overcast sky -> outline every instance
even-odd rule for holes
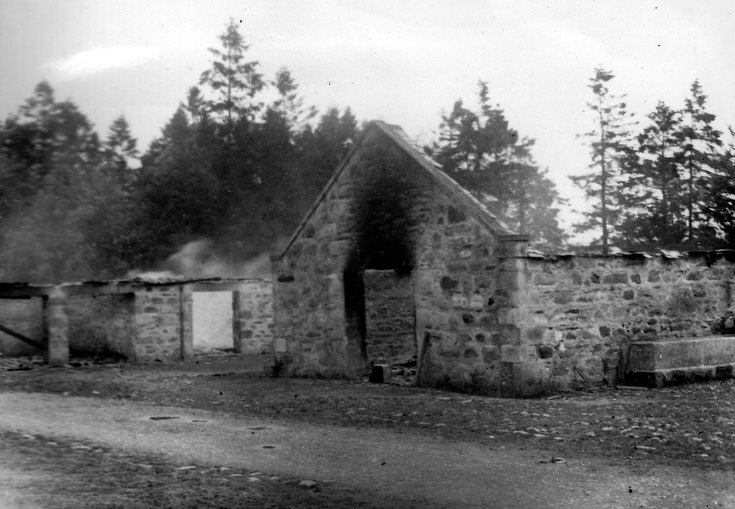
[[[592,127],[592,118],[584,106],[591,93],[586,87],[596,65],[615,71],[612,91],[627,94],[629,102],[642,121],[659,100],[680,108],[692,82],[699,78],[721,129],[735,124],[735,3],[731,0],[634,0],[500,1],[485,0],[429,1],[311,0],[307,1],[153,0],[0,0],[0,118],[4,119],[28,97],[41,79],[50,80],[59,100],[72,99],[104,135],[113,119],[125,114],[142,151],[163,126],[211,60],[206,48],[215,46],[230,17],[241,23],[253,59],[258,60],[266,77],[272,78],[279,66],[287,66],[299,83],[307,102],[324,112],[329,106],[350,107],[360,120],[380,119],[401,125],[408,134],[425,142],[432,139],[442,115],[460,97],[473,104],[479,79],[488,81],[491,98],[503,108],[511,124],[522,135],[537,139],[535,155],[540,166],[547,167],[563,195],[572,199],[571,208],[579,209],[583,204],[565,176],[584,172],[589,153],[575,135]]]

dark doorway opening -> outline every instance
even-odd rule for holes
[[[394,376],[412,384],[415,380],[417,350],[415,320],[415,304],[411,274],[399,271],[368,269],[363,271],[344,272],[346,327],[346,333],[349,340],[355,346],[359,345],[363,365],[368,368],[380,364],[389,366]]]
[[[359,345],[359,350],[363,361],[367,363],[366,344],[366,326],[365,303],[365,291],[362,271],[345,271],[343,278],[345,311],[346,325],[346,335],[351,344],[355,345]]]

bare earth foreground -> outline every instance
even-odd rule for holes
[[[95,365],[56,369],[30,364],[27,370],[0,369],[0,507],[173,507],[659,507],[735,507],[735,385],[729,381],[658,390],[597,389],[533,400],[500,399],[413,388],[341,381],[268,378],[261,374],[263,360],[225,357],[162,365]]]

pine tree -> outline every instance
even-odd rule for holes
[[[713,243],[715,232],[703,210],[704,195],[712,180],[718,173],[718,166],[721,159],[719,149],[722,145],[721,132],[712,125],[716,116],[706,111],[706,97],[699,82],[695,80],[691,86],[690,95],[685,101],[679,132],[681,151],[677,161],[680,174],[686,183],[685,198],[686,216],[686,243],[689,248],[703,247]]]
[[[682,154],[680,134],[681,114],[659,101],[654,112],[648,115],[650,122],[637,138],[637,146],[626,162],[622,185],[623,189],[621,203],[627,209],[620,228],[622,239],[629,247],[650,248],[654,246],[674,248],[680,247],[686,237],[685,200],[684,186],[679,174],[678,163]]]
[[[140,194],[140,218],[131,227],[127,258],[134,261],[137,266],[149,266],[164,259],[185,243],[209,236],[219,227],[229,203],[223,196],[221,182],[212,168],[209,152],[198,139],[198,125],[191,123],[185,109],[182,105],[177,110],[162,131],[162,136],[153,141],[149,149],[143,157],[138,186]]]
[[[631,136],[630,129],[633,124],[632,115],[628,112],[624,97],[612,94],[607,85],[615,76],[611,71],[596,67],[595,73],[588,86],[592,91],[594,99],[586,104],[595,117],[595,128],[580,136],[588,140],[591,150],[591,172],[583,175],[569,177],[572,181],[584,191],[588,199],[593,200],[592,210],[585,213],[585,221],[574,226],[577,232],[600,231],[602,235],[597,241],[606,255],[609,251],[611,240],[615,233],[620,214],[618,189],[621,159],[628,157],[630,152]]]
[[[443,116],[439,132],[439,139],[428,152],[442,165],[443,170],[480,199],[487,202],[490,196],[498,200],[494,207],[512,229],[531,235],[535,246],[549,249],[561,247],[566,237],[557,223],[559,196],[552,182],[546,178],[532,157],[533,140],[520,137],[517,131],[510,127],[502,109],[491,104],[487,83],[480,81],[479,86],[479,111],[474,111],[466,107],[461,99],[456,101],[451,112]]]
[[[245,56],[250,46],[246,44],[238,26],[231,18],[225,32],[219,36],[222,49],[212,48],[208,49],[214,57],[211,69],[204,71],[200,78],[200,85],[206,85],[213,93],[214,97],[205,101],[210,112],[219,120],[223,120],[227,134],[231,136],[234,128],[235,122],[239,119],[253,120],[263,105],[254,101],[255,95],[263,89],[265,85],[262,74],[258,70],[260,64],[256,61],[245,61]]]
[[[714,224],[719,238],[723,245],[731,249],[735,249],[735,130],[729,128],[730,141],[725,149],[721,152],[716,166],[718,170],[708,181],[704,191],[704,201],[703,212]]]
[[[296,134],[312,119],[316,116],[317,112],[315,107],[304,107],[304,98],[300,96],[298,90],[298,85],[288,69],[284,67],[277,72],[275,80],[271,84],[278,91],[278,97],[270,108],[276,112],[285,120],[292,134]]]
[[[129,171],[133,165],[137,166],[137,159],[139,154],[137,148],[137,141],[131,134],[129,125],[124,116],[120,116],[111,124],[107,138],[103,144],[103,152],[105,157],[112,166],[122,173]]]
[[[313,129],[307,126],[298,136],[296,142],[299,163],[304,169],[301,173],[301,187],[304,191],[302,201],[304,210],[308,209],[339,165],[346,156],[359,135],[356,118],[348,106],[341,115],[338,108],[333,107],[320,117],[318,125]]]

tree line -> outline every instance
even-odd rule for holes
[[[292,232],[360,131],[351,109],[330,108],[319,117],[314,109],[305,106],[292,73],[282,67],[271,80],[262,75],[258,62],[247,59],[248,47],[233,20],[219,38],[219,47],[211,49],[212,61],[146,151],[141,154],[125,117],[114,120],[104,140],[95,132],[91,123],[72,101],[58,101],[49,82],[39,83],[32,96],[0,125],[0,280],[45,282],[124,277],[130,270],[154,268],[188,242],[208,238],[219,260],[238,262],[273,249]]]
[[[698,79],[693,82],[680,108],[673,108],[660,100],[642,124],[629,112],[624,95],[613,94],[609,83],[616,77],[612,71],[597,67],[589,84],[593,97],[587,108],[596,115],[593,129],[581,135],[590,147],[591,162],[588,173],[570,178],[585,191],[592,204],[592,209],[585,213],[585,220],[576,226],[577,232],[594,231],[600,234],[593,242],[606,254],[613,246],[627,250],[673,249],[698,250],[735,247],[735,148],[715,126],[716,115],[707,110],[707,98]]]
[[[102,138],[72,100],[58,101],[49,82],[39,83],[32,96],[0,125],[0,280],[46,282],[124,277],[132,270],[156,267],[187,243],[209,238],[218,258],[235,263],[279,248],[301,219],[364,128],[350,109],[331,108],[321,114],[306,104],[290,71],[283,67],[271,79],[262,74],[259,62],[249,59],[249,46],[232,19],[211,51],[211,63],[146,150],[141,153],[124,116],[115,120]],[[733,189],[733,149],[723,147],[699,88],[686,112],[659,111],[650,128],[634,138],[625,108],[606,90],[612,74],[598,70],[592,89],[596,101],[589,106],[600,115],[597,127],[587,136],[592,150],[591,173],[575,179],[597,203],[579,229],[601,229],[603,250],[623,239],[673,245],[669,240],[709,239],[717,245],[730,243],[735,227],[730,213],[735,205],[735,193],[715,193],[713,189]],[[424,149],[447,171],[515,230],[530,234],[534,245],[547,250],[562,249],[568,237],[559,225],[558,215],[564,204],[546,170],[539,167],[532,156],[534,141],[513,130],[501,107],[491,101],[488,84],[480,81],[475,108],[458,99],[440,121],[436,140]],[[658,173],[677,170],[678,180],[666,183],[665,204],[659,199],[663,191],[649,186],[663,182]],[[666,138],[671,130],[686,138]]]

